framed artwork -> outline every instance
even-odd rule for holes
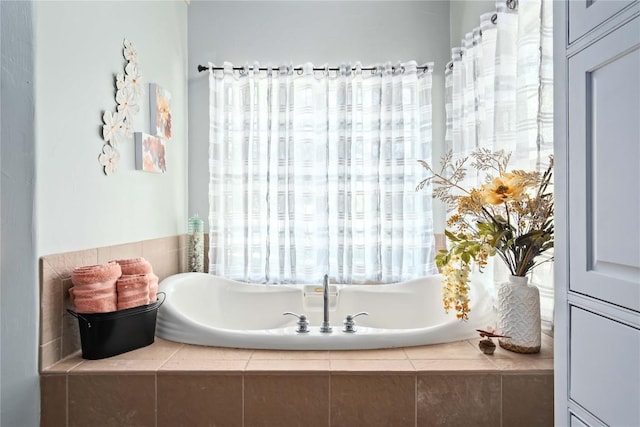
[[[163,138],[140,132],[134,132],[135,139],[136,153],[135,152],[136,169],[148,172],[157,173],[166,173],[166,145]]]
[[[170,102],[171,96],[169,92],[156,83],[149,83],[150,109],[150,121],[151,133],[155,136],[161,137],[170,140],[172,135]]]

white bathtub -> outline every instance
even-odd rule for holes
[[[258,349],[305,350],[343,350],[388,348],[441,343],[478,337],[476,330],[495,324],[489,294],[479,286],[472,286],[470,321],[459,321],[452,312],[446,314],[442,308],[440,275],[436,275],[390,285],[331,285],[329,319],[333,333],[320,333],[319,328],[323,318],[323,298],[322,285],[263,285],[242,283],[203,273],[182,273],[163,279],[158,290],[166,293],[166,300],[158,312],[156,335],[161,338],[184,343],[212,346]],[[310,333],[302,334],[296,332],[296,317],[284,315],[284,311],[307,315]],[[344,316],[361,312],[368,311],[368,316],[363,315],[356,318],[355,333],[342,332]]]

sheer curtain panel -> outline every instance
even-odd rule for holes
[[[479,148],[487,148],[495,151],[500,150],[511,153],[510,169],[544,170],[553,151],[553,103],[552,0],[498,0],[495,12],[481,15],[478,27],[467,33],[460,47],[452,49],[452,59],[445,71],[446,123],[446,146],[458,159]],[[532,280],[540,288],[542,319],[550,324],[553,314],[553,263],[548,263],[533,270]],[[490,283],[504,281],[508,273],[500,263],[495,263],[495,269],[487,271]],[[464,185],[477,186],[483,183],[484,176],[467,176]]]
[[[394,65],[384,64],[365,71],[360,64],[341,66],[338,71],[314,70],[313,64],[303,64],[298,72],[291,65],[260,71],[258,63],[234,73],[232,64],[225,62],[223,71],[210,71],[210,216],[210,273],[244,281],[267,283],[319,283],[326,273],[337,283],[393,282],[434,273],[431,193],[414,191],[423,174],[417,159],[431,159],[431,63],[426,71],[418,68],[415,62]]]

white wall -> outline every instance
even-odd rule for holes
[[[439,157],[444,138],[444,68],[449,56],[449,1],[351,1],[329,2],[306,1],[300,2],[255,1],[251,2],[220,2],[192,1],[189,11],[189,130],[190,140],[189,163],[189,214],[197,213],[202,217],[208,217],[208,73],[197,73],[196,66],[210,61],[220,65],[226,60],[238,64],[250,63],[256,60],[263,64],[301,63],[308,62],[333,65],[358,61],[367,64],[390,61],[394,62],[414,59],[419,63],[435,61],[433,84],[433,140],[436,147],[433,154]]]
[[[2,333],[1,426],[30,426],[39,424],[37,353],[39,306],[37,274],[39,256],[185,233],[187,216],[187,4],[182,0],[170,1],[2,2],[2,270],[1,329]],[[157,175],[135,171],[133,140],[121,145],[121,168],[115,176],[105,177],[97,160],[103,143],[100,132],[102,111],[115,109],[114,74],[123,70],[122,41],[126,37],[136,45],[144,83],[155,82],[164,86],[172,95],[173,138],[167,145],[167,174]],[[148,94],[133,124],[135,131],[149,131]]]
[[[173,2],[109,2],[38,2],[36,12],[36,82],[37,104],[36,112],[37,168],[37,237],[39,254],[43,255],[177,234],[186,231],[187,116],[186,71],[187,40],[186,36],[187,4],[178,0]],[[115,109],[114,73],[123,72],[126,62],[122,55],[122,43],[124,36],[133,42],[138,51],[140,68],[145,85],[151,82],[159,83],[171,93],[173,139],[167,143],[167,173],[162,175],[144,173],[135,170],[133,139],[120,147],[121,167],[117,174],[106,178],[97,161],[103,142],[100,136],[102,111]],[[141,104],[141,110],[133,122],[134,131],[149,132],[148,90]]]
[[[38,322],[37,267],[33,218],[35,165],[34,158],[34,93],[33,4],[29,2],[14,2],[0,1],[1,64],[1,162],[1,223],[0,346],[0,425],[9,427],[36,426],[39,420],[39,406],[37,362],[37,326]]]
[[[464,37],[466,33],[471,31],[480,25],[480,15],[488,12],[492,12],[496,10],[494,0],[451,0],[450,14],[451,18],[450,23],[450,33],[451,47],[456,47],[461,46],[461,41]]]

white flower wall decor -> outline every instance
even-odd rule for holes
[[[125,38],[123,44],[123,55],[127,62],[124,71],[116,74],[115,79],[116,92],[115,99],[117,106],[115,111],[104,111],[102,118],[103,123],[102,132],[104,144],[98,159],[100,164],[103,168],[105,175],[111,175],[117,171],[120,158],[118,144],[128,138],[132,138],[132,118],[141,110],[138,102],[144,91],[141,81],[141,76],[138,66],[138,54],[133,44]]]

